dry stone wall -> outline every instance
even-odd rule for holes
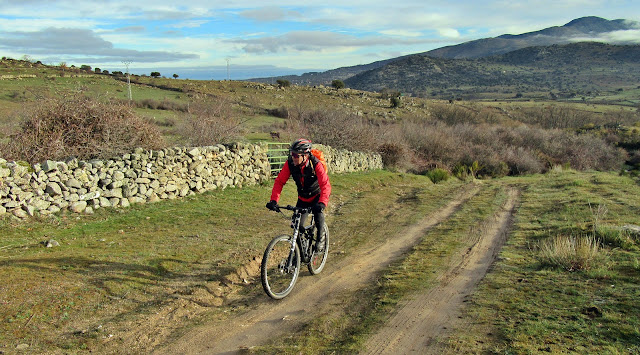
[[[125,207],[135,203],[155,202],[164,199],[173,199],[207,191],[262,183],[270,180],[270,166],[267,155],[267,144],[235,144],[200,147],[179,147],[152,151],[139,149],[116,159],[81,161],[77,159],[62,161],[47,161],[32,166],[19,162],[8,162],[0,157],[0,215],[11,215],[21,218],[37,215],[47,215],[66,210],[78,213],[92,213],[96,208],[115,207]],[[380,155],[339,150],[326,146],[319,146],[325,153],[330,173],[349,172],[383,168]]]

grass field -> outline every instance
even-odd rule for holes
[[[638,236],[618,230],[623,224],[640,224],[639,187],[633,180],[608,173],[564,171],[542,175],[481,181],[479,191],[459,212],[424,236],[421,244],[379,276],[379,282],[350,295],[339,295],[342,306],[311,323],[294,336],[255,351],[297,353],[302,346],[306,353],[353,353],[404,297],[433,287],[433,281],[453,253],[469,246],[482,223],[499,211],[506,187],[517,187],[522,193],[514,227],[496,265],[472,296],[465,311],[468,326],[439,341],[452,353],[534,353],[541,352],[618,353],[637,352],[640,341],[639,305],[640,252]],[[219,283],[262,251],[270,237],[285,229],[287,222],[263,208],[271,186],[256,186],[208,193],[189,198],[121,209],[103,209],[90,216],[63,215],[27,223],[2,219],[0,246],[0,350],[10,351],[20,344],[28,344],[30,350],[67,352],[100,351],[103,342],[130,324],[177,300],[192,300],[195,313],[175,323],[174,335],[198,323],[250,307],[250,298],[264,296],[253,281],[236,292],[233,303],[212,301],[206,308],[193,301],[199,290]],[[447,203],[465,183],[454,180],[435,185],[424,176],[380,172],[333,175],[334,194],[328,220],[332,233],[332,262],[338,262],[360,246],[381,241]],[[544,260],[540,251],[543,241],[558,236],[595,237],[600,248],[590,267],[571,271]],[[284,200],[294,200],[294,190],[287,184]],[[52,239],[61,244],[49,249],[43,244]]]

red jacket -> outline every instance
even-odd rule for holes
[[[284,165],[277,177],[274,183],[271,196],[271,200],[278,202],[283,188],[292,175],[298,190],[298,198],[305,202],[310,202],[320,194],[319,201],[328,206],[328,202],[331,192],[331,186],[329,180],[328,175],[320,161],[312,155],[299,167],[294,166],[290,158]]]

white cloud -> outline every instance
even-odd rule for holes
[[[459,32],[456,29],[452,28],[441,28],[443,29],[438,29],[438,33],[442,36],[448,38],[459,38],[461,37]]]
[[[112,43],[100,37],[93,31],[84,29],[54,28],[48,28],[43,30],[31,32],[17,31],[0,33],[0,49],[16,52],[21,52],[33,55],[66,55],[83,58],[84,61],[92,63],[120,61],[126,59],[142,62],[153,62],[172,61],[188,59],[195,59],[199,56],[189,53],[182,53],[159,50],[143,51],[114,47]]]
[[[296,11],[286,10],[281,7],[275,6],[267,6],[254,9],[246,10],[239,13],[240,16],[256,21],[260,22],[264,22],[285,21],[293,19],[300,19],[302,15]]]
[[[359,47],[376,46],[410,45],[424,43],[433,43],[433,40],[422,39],[418,38],[400,39],[389,37],[372,36],[364,37],[358,37],[350,35],[331,32],[313,31],[293,31],[280,36],[270,36],[247,39],[243,38],[237,38],[229,41],[229,42],[243,45],[243,50],[248,53],[256,54],[286,52],[305,51],[318,51],[328,49],[337,50],[347,48],[354,50]]]
[[[591,37],[577,37],[570,39],[572,42],[589,41],[593,41],[609,43],[616,44],[640,44],[640,29],[638,30],[614,31],[606,33]]]
[[[7,55],[16,53],[70,62],[75,58],[118,62],[123,56],[130,56],[142,63],[162,63],[171,66],[196,67],[224,63],[224,58],[232,57],[237,65],[286,63],[291,68],[313,67],[330,69],[340,66],[363,64],[395,56],[421,52],[466,41],[508,33],[519,34],[564,24],[578,17],[595,15],[610,19],[625,18],[636,21],[640,19],[640,3],[627,0],[616,0],[614,4],[603,0],[541,0],[532,5],[522,1],[491,0],[482,2],[466,0],[447,2],[428,0],[402,0],[394,2],[375,0],[325,0],[320,4],[296,0],[277,0],[269,2],[262,0],[192,0],[178,4],[167,0],[83,0],[0,0],[0,50]],[[614,42],[637,40],[640,36],[636,30],[603,35],[598,40]]]
[[[168,26],[168,27],[177,28],[196,28],[201,27],[201,26],[210,22],[209,20],[188,20],[190,21],[185,21],[176,23]]]
[[[381,30],[383,31],[379,31],[379,33],[390,36],[409,37],[418,37],[422,36],[422,32],[403,30]]]

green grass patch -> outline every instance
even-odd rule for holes
[[[587,173],[565,172],[510,180],[523,187],[522,202],[517,214],[514,228],[498,262],[473,295],[464,319],[465,325],[455,331],[448,339],[449,351],[461,353],[633,353],[640,351],[640,308],[637,302],[640,292],[638,288],[638,261],[637,240],[621,231],[620,226],[627,224],[638,224],[638,201],[640,190],[630,179],[606,173]]]

